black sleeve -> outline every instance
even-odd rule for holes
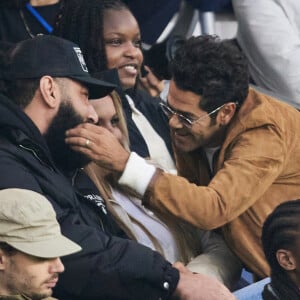
[[[110,236],[101,231],[82,223],[77,214],[69,215],[60,221],[63,233],[71,239],[81,245],[83,249],[81,252],[62,258],[66,270],[61,276],[54,296],[64,300],[113,299],[168,299],[173,293],[176,288],[179,278],[179,274],[177,270],[158,253],[148,248],[133,241]]]

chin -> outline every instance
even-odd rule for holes
[[[175,145],[176,149],[180,151],[181,152],[185,152],[185,153],[194,151],[194,150],[198,148],[197,146],[193,145],[189,145],[185,143],[175,143]]]
[[[129,79],[121,79],[121,82],[123,90],[125,90],[130,89],[134,87],[136,83],[136,79],[132,80],[132,79],[127,80]]]

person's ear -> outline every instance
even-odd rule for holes
[[[60,103],[60,91],[58,83],[50,76],[43,76],[40,80],[40,87],[39,85],[41,95],[44,100],[45,104],[51,108],[56,108]]]
[[[288,250],[284,249],[279,249],[278,251],[277,249],[276,256],[277,260],[280,266],[287,271],[291,271],[296,269],[296,262],[295,260],[292,252]]]
[[[221,126],[226,126],[230,122],[234,115],[236,111],[236,103],[232,102],[228,102],[230,103],[223,104],[225,105],[221,108],[219,113],[217,117]]]

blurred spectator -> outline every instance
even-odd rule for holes
[[[300,109],[300,8],[300,2],[293,0],[261,0],[253,2],[252,0],[234,0],[232,1],[238,24],[237,41],[247,57],[249,62],[250,73],[253,81],[255,84],[275,93],[280,98],[297,108]]]
[[[60,0],[1,0],[0,5],[0,40],[14,43],[26,39],[31,38],[39,34],[46,34],[50,33],[54,25],[61,4]]]
[[[156,1],[158,0],[151,1],[129,0],[123,0],[128,6],[136,18],[141,30],[142,41],[150,45],[154,44],[167,25],[174,15],[180,8],[181,0],[174,0]]]
[[[155,44],[157,40],[170,21],[174,14],[179,12],[182,6],[182,3],[185,2],[189,4],[194,8],[204,12],[214,12],[219,11],[230,5],[231,1],[232,0],[173,0],[161,1],[157,0],[144,2],[139,0],[123,0],[129,7],[136,18],[141,29],[142,41],[147,44],[151,45]]]

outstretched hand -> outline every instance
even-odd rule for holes
[[[123,172],[130,154],[119,142],[115,136],[107,129],[97,125],[88,123],[84,123],[79,125],[76,127],[67,131],[65,141],[75,151],[81,152],[86,155],[97,164],[102,167],[111,171],[119,172]]]
[[[179,270],[180,277],[174,296],[176,297],[173,299],[192,300],[232,300],[236,299],[234,295],[221,283],[217,279],[201,274],[197,274],[193,273],[185,267],[182,263],[177,262],[172,265]]]

